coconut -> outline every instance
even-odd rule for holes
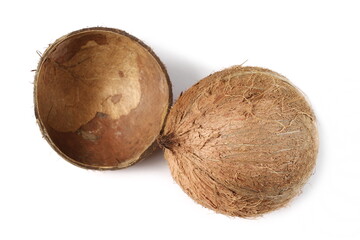
[[[146,45],[136,38],[123,31],[109,28],[96,27],[79,30],[62,37],[49,46],[42,56],[38,66],[35,81],[34,99],[35,103],[35,114],[41,130],[45,138],[60,155],[72,163],[82,167],[96,169],[114,169],[126,167],[142,159],[153,151],[156,146],[156,140],[161,131],[172,100],[171,84],[166,69],[154,52]]]
[[[302,187],[313,172],[318,150],[318,136],[314,113],[304,95],[283,76],[265,68],[235,66],[213,74],[205,78],[186,91],[176,102],[170,111],[162,136],[159,141],[165,150],[165,156],[170,167],[173,178],[192,199],[204,206],[226,215],[244,217],[255,217],[279,208],[287,204],[291,199],[299,194]]]

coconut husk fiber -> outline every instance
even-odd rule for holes
[[[127,167],[144,158],[156,148],[156,140],[161,131],[172,100],[171,84],[165,68],[160,60],[150,48],[138,39],[123,31],[111,28],[95,27],[73,32],[60,38],[50,45],[43,55],[38,66],[35,82],[34,100],[36,117],[44,137],[59,154],[71,163],[82,167],[94,169],[115,169]]]
[[[165,156],[170,167],[173,178],[190,197],[200,204],[217,212],[232,216],[247,217],[255,217],[282,207],[301,192],[301,189],[313,172],[318,150],[318,137],[315,116],[305,96],[283,76],[265,68],[235,66],[213,74],[203,79],[181,95],[170,111],[165,126],[163,134],[159,141],[165,150]]]

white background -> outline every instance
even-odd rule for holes
[[[360,126],[360,7],[357,1],[224,1],[105,1],[14,1],[0,2],[0,102],[1,106],[0,121],[0,239],[245,239],[360,239]],[[33,112],[33,78],[39,57],[36,51],[43,52],[47,46],[59,37],[74,30],[95,26],[102,26],[122,29],[139,38],[152,47],[166,65],[174,87],[174,97],[208,74],[247,61],[245,65],[266,67],[283,74],[308,95],[318,118],[321,145],[316,172],[304,189],[303,194],[297,198],[287,207],[254,220],[227,217],[213,212],[193,202],[173,181],[166,163],[160,151],[148,159],[124,170],[101,172],[81,169],[70,164],[58,156],[41,136]]]

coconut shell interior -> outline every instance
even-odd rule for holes
[[[172,101],[171,86],[165,67],[149,47],[134,37],[122,31],[108,28],[90,28],[74,32],[59,39],[46,50],[42,57],[38,67],[35,82],[35,110],[38,121],[45,137],[50,143],[64,158],[77,165],[88,168],[101,169],[113,169],[126,167],[138,161],[154,149],[154,143],[160,132]]]

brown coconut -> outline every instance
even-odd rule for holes
[[[165,125],[163,135],[158,141],[165,149],[165,157],[168,161],[173,178],[189,196],[202,205],[223,214],[242,217],[255,217],[281,207],[288,203],[291,199],[300,193],[301,189],[313,171],[318,150],[318,137],[314,114],[305,96],[283,76],[270,70],[256,67],[246,67],[236,66],[213,74],[205,78],[186,91],[177,101],[171,110]]]
[[[160,132],[172,101],[171,83],[164,66],[152,50],[141,41],[125,32],[116,29],[97,27],[76,31],[62,37],[54,42],[43,54],[37,70],[34,95],[36,117],[44,136],[55,150],[68,161],[82,167],[96,169],[114,169],[126,167],[138,161],[143,158],[154,150],[156,140]]]

